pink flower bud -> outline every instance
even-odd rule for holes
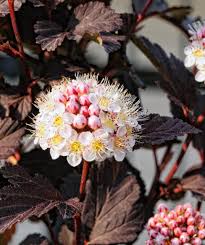
[[[88,96],[86,95],[82,95],[79,97],[79,101],[81,105],[85,106],[89,106],[90,105],[90,101]]]
[[[204,221],[203,219],[199,221],[198,226],[199,231],[200,230],[205,228],[205,219]]]
[[[69,101],[72,101],[79,102],[78,95],[72,94],[74,95],[70,95],[68,98]]]
[[[89,107],[89,113],[90,115],[94,115],[99,116],[100,112],[100,108],[96,105],[91,104]]]
[[[152,229],[150,230],[149,231],[149,236],[152,238],[156,238],[157,234],[158,234],[156,230]]]
[[[155,220],[152,216],[148,221],[148,222],[147,226],[150,227],[154,228],[156,224],[155,221]]]
[[[185,222],[185,217],[181,215],[176,218],[177,223],[182,224]]]
[[[73,85],[68,85],[68,86],[66,90],[66,91],[69,96],[72,95],[77,95],[78,93],[76,89]]]
[[[180,235],[180,241],[183,243],[189,242],[190,238],[188,234],[184,232]]]
[[[192,216],[190,216],[187,220],[187,225],[194,225],[195,223],[195,218]]]
[[[146,243],[146,245],[155,245],[154,241],[152,240],[147,240]]]
[[[74,117],[73,126],[78,129],[80,129],[84,128],[87,124],[87,120],[85,116],[80,114],[79,114]]]
[[[193,238],[191,242],[192,245],[201,245],[202,243],[201,239],[197,237],[195,238]]]
[[[81,94],[87,94],[89,91],[89,87],[86,83],[82,82],[80,82],[77,84],[77,88],[76,88],[78,93]]]
[[[168,217],[170,219],[176,219],[177,217],[177,215],[175,211],[173,210],[169,212]]]
[[[167,227],[163,227],[160,232],[162,235],[167,236],[169,235],[169,229]]]
[[[181,229],[178,227],[177,226],[174,230],[174,234],[176,237],[180,237],[182,233]]]
[[[90,116],[89,115],[88,107],[86,106],[82,106],[80,109],[80,114],[84,115],[86,117]]]
[[[192,205],[189,203],[187,203],[183,205],[184,209],[186,209],[191,208],[193,211]]]
[[[62,94],[59,98],[59,102],[64,103],[62,104],[66,104],[67,100],[67,99],[66,95]]]
[[[100,117],[98,117],[94,115],[93,115],[89,117],[88,120],[88,124],[91,129],[95,130],[101,127],[101,122],[99,118]]]
[[[177,227],[178,224],[177,223],[175,220],[171,220],[168,224],[169,228],[173,230],[173,229]]]
[[[163,228],[163,224],[161,222],[157,222],[159,223],[156,223],[155,227],[159,230],[161,230]]]
[[[162,212],[159,213],[159,218],[162,219],[164,219],[166,217],[166,213]]]
[[[168,210],[168,209],[167,205],[166,205],[162,203],[158,205],[157,210],[158,212],[162,212],[166,213]]]
[[[66,106],[66,110],[71,113],[76,114],[80,111],[79,110],[80,107],[78,103],[74,101],[70,101],[68,102],[67,102]]]
[[[205,229],[201,229],[200,231],[199,229],[198,236],[200,239],[204,239],[205,237]]]
[[[183,214],[184,210],[184,207],[181,205],[177,205],[175,209],[175,210],[177,214],[178,215],[179,215]]]
[[[171,241],[171,245],[180,245],[181,243],[179,239],[177,238],[173,238]]]
[[[187,208],[184,214],[184,217],[187,218],[194,215],[194,212],[192,208]]]
[[[193,236],[196,232],[196,230],[194,226],[193,225],[189,225],[187,228],[187,234],[191,236]]]

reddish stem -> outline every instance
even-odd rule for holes
[[[8,0],[8,4],[10,15],[12,26],[14,33],[18,46],[19,51],[24,58],[24,54],[25,56],[24,52],[22,42],[19,32],[18,27],[16,21],[15,13],[14,8],[14,0]]]
[[[185,154],[187,150],[189,145],[191,142],[192,137],[189,135],[188,135],[184,143],[182,144],[182,148],[177,160],[176,161],[172,167],[165,180],[165,184],[169,184],[170,180],[171,180],[178,169]]]
[[[146,13],[153,1],[154,0],[147,0],[142,11],[141,10],[141,14],[140,12],[136,17],[136,24],[140,23],[144,18]]]
[[[86,182],[88,173],[89,171],[89,166],[90,166],[88,162],[84,160],[83,163],[82,175],[81,176],[80,189],[79,191],[80,197],[81,202],[84,196],[85,188],[85,186]]]
[[[73,245],[78,245],[80,242],[80,232],[81,222],[81,218],[79,213],[78,213],[74,215],[74,226],[75,230],[73,242]]]

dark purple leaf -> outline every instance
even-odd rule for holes
[[[90,34],[96,34],[102,32],[110,32],[118,30],[122,25],[122,19],[120,18],[120,14],[115,13],[111,8],[106,6],[103,2],[93,1],[89,1],[91,2],[85,3],[84,5],[80,5],[74,10],[75,18],[80,22],[75,27],[72,33],[75,37],[73,38],[78,41],[87,33]]]
[[[57,5],[65,1],[63,0],[29,0],[34,6],[35,7],[40,7],[45,6],[51,9],[51,10],[55,9]]]
[[[33,233],[35,234],[28,235],[26,239],[25,237],[25,240],[20,243],[19,245],[48,245],[50,244],[47,238],[41,235],[41,234]]]
[[[138,233],[142,230],[143,224],[143,206],[141,197],[144,193],[137,178],[128,171],[125,164],[108,161],[104,163],[96,165],[95,167],[91,172],[91,179],[87,181],[85,202],[82,214],[82,223],[91,230],[88,244],[105,244],[126,243],[134,241],[137,237]]]
[[[161,116],[157,114],[151,114],[147,120],[143,125],[143,128],[140,140],[142,144],[152,144],[152,145],[165,143],[163,142],[168,141],[169,141],[174,139],[179,136],[183,136],[185,134],[196,134],[200,132],[201,131],[191,125],[179,119],[163,116]]]
[[[35,25],[34,26],[34,30],[38,35],[36,38],[36,43],[41,45],[42,50],[53,51],[59,46],[61,45],[65,38],[67,34],[67,32],[64,32],[61,26],[60,26],[54,22],[43,20],[45,21],[37,21]]]
[[[0,0],[0,17],[3,17],[9,13],[8,2],[8,0]],[[25,3],[26,0],[15,0],[14,3],[14,7],[15,11],[18,11],[21,7],[23,3]]]
[[[60,193],[52,186],[48,180],[39,175],[31,176],[20,166],[16,166],[14,167],[7,167],[1,170],[4,177],[7,178],[11,185],[3,187],[0,191],[0,232],[3,232],[14,224],[25,220],[34,215],[39,217],[46,213],[55,207],[57,207],[63,216],[67,209],[77,210],[79,213],[80,205],[76,199],[72,199],[64,200]],[[64,204],[68,205],[66,207],[62,206]]]
[[[12,106],[14,110],[15,117],[19,120],[23,121],[28,115],[32,108],[32,99],[30,95],[26,95],[26,96],[19,97],[17,102],[12,104],[15,104]]]
[[[121,47],[120,41],[124,41],[125,40],[125,36],[113,35],[103,35],[103,34],[100,36],[103,42],[103,45],[106,51],[109,53],[113,52],[117,50]]]
[[[157,44],[154,44],[144,37],[138,38],[131,38],[136,45],[148,58],[157,69],[163,78],[163,81],[159,81],[158,84],[168,95],[172,101],[180,106],[185,106],[189,108],[193,108],[196,100],[196,83],[193,74],[187,70],[184,66],[185,65],[172,54],[168,57],[164,50]]]
[[[205,200],[205,168],[203,167],[195,167],[185,173],[182,180],[181,181],[181,186],[183,190],[187,190],[192,192],[195,196],[201,200]]]

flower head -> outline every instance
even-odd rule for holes
[[[174,210],[170,210],[164,204],[160,204],[154,217],[150,218],[147,225],[147,230],[150,238],[146,244],[150,244],[157,245],[159,244],[164,245],[170,244],[170,245],[193,244],[202,244],[202,241],[205,241],[205,219],[198,211],[194,210],[191,204],[178,205]]]
[[[44,94],[40,95],[36,102],[39,112],[34,118],[33,132],[35,138],[34,142],[39,144],[43,150],[49,148],[51,156],[54,160],[60,156],[66,156],[69,164],[73,166],[80,164],[83,159],[89,162],[96,160],[101,161],[114,156],[117,161],[122,161],[127,153],[132,151],[136,141],[139,140],[141,127],[140,122],[144,120],[145,116],[139,105],[139,103],[134,96],[130,95],[124,87],[116,83],[112,84],[106,79],[99,82],[97,76],[89,75],[81,75],[72,80],[63,79],[61,83],[52,87],[50,91]]]

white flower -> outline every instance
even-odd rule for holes
[[[127,152],[131,152],[135,144],[135,140],[132,134],[129,134],[129,133],[126,128],[127,127],[119,127],[116,134],[113,138],[113,154],[116,161],[122,161],[125,157]]]
[[[195,41],[184,49],[184,54],[185,52],[186,57],[184,61],[185,68],[186,67],[191,67],[195,65],[198,65],[204,62],[205,60],[205,51],[202,43],[198,41]]]
[[[116,129],[117,126],[115,121],[115,117],[108,113],[102,112],[102,110],[99,116],[99,117],[101,121],[102,127],[105,131],[109,133],[113,133]]]
[[[34,117],[33,132],[35,138],[34,143],[39,144],[43,150],[49,148],[52,159],[56,159],[60,156],[66,156],[69,164],[76,167],[83,160],[90,162],[95,161],[102,161],[113,156],[119,161],[123,160],[128,151],[132,151],[136,140],[139,136],[141,128],[139,122],[145,119],[145,115],[141,110],[139,103],[134,96],[130,94],[127,90],[116,82],[111,85],[106,78],[99,83],[96,75],[77,75],[77,79],[71,80],[64,78],[60,84],[54,84],[49,92],[43,94],[36,100],[36,105],[39,110],[38,115]]]
[[[83,141],[82,141],[85,146],[83,152],[83,157],[86,161],[90,162],[95,160],[98,161],[102,161],[111,156],[110,151],[110,146],[109,135],[102,129],[98,129],[92,133],[90,132],[86,132],[82,133],[83,138],[82,136]]]
[[[198,71],[196,72],[195,79],[197,82],[204,82],[205,80],[205,61],[204,63],[197,65],[197,67]]]
[[[67,156],[67,160],[70,165],[74,167],[80,164],[82,160],[82,155],[84,147],[83,143],[82,145],[83,140],[82,139],[82,134],[84,133],[78,134],[73,128],[70,136],[65,146],[62,150],[61,155],[63,156]]]

